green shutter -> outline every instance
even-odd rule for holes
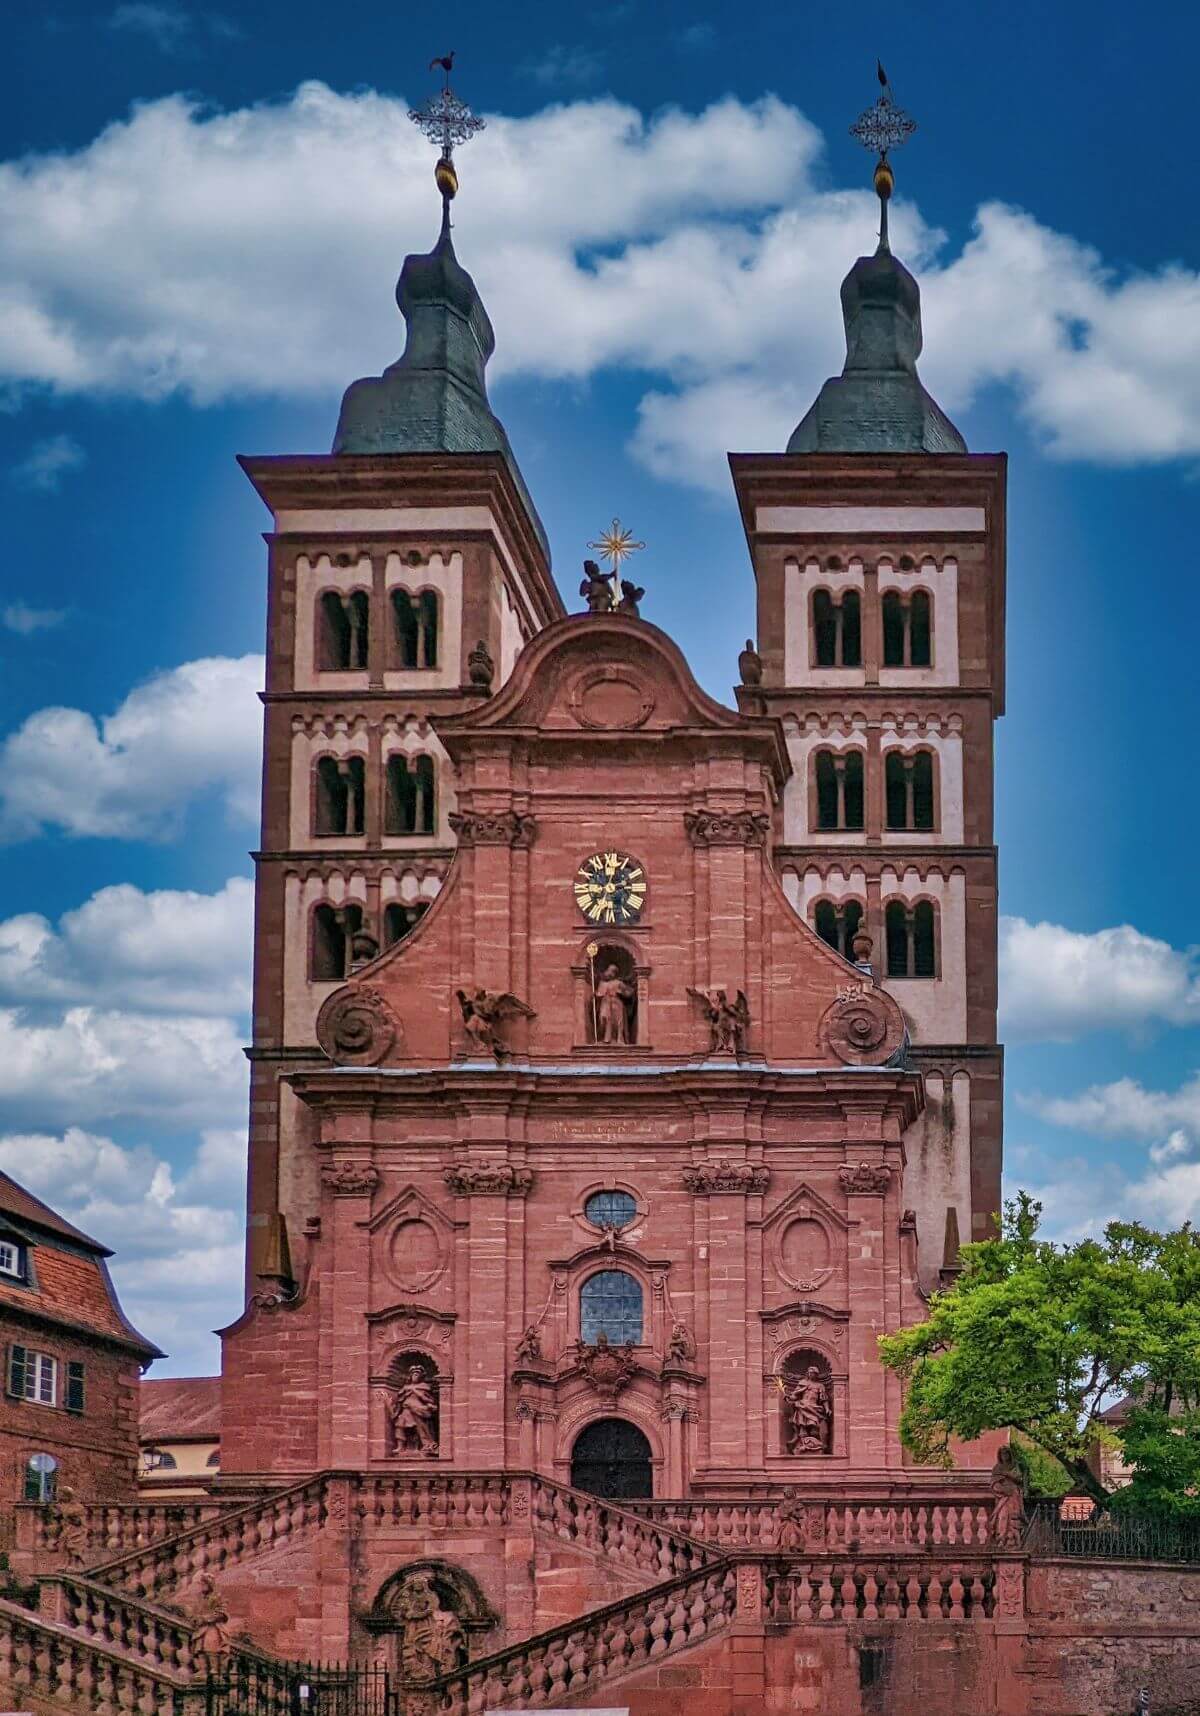
[[[26,1350],[23,1345],[13,1344],[9,1350],[8,1377],[8,1393],[18,1398],[24,1398],[25,1394],[27,1361]]]
[[[67,1378],[65,1400],[66,1410],[82,1414],[85,1407],[85,1368],[82,1362],[72,1361],[67,1364]]]

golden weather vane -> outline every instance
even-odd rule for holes
[[[874,175],[874,187],[881,203],[880,249],[889,250],[888,223],[888,204],[894,188],[894,173],[888,158],[889,150],[902,146],[916,130],[916,122],[895,103],[887,75],[881,63],[877,59],[877,76],[881,92],[875,103],[863,112],[849,129],[852,136],[866,148],[879,154]]]
[[[614,517],[608,530],[600,534],[596,540],[588,542],[587,546],[600,552],[602,559],[610,560],[612,572],[619,573],[622,563],[632,554],[645,548],[645,542],[633,539],[632,531],[623,528],[618,517]]]

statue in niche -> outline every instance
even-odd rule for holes
[[[404,1367],[401,1380],[392,1383],[388,1409],[391,1456],[401,1457],[414,1452],[429,1458],[436,1457],[439,1449],[438,1406],[435,1377],[431,1376],[423,1365],[413,1362]]]
[[[594,990],[595,1034],[597,1043],[625,1046],[635,1040],[634,1004],[637,996],[636,985],[626,980],[617,962],[609,961],[602,969]]]
[[[1025,1487],[1023,1474],[1010,1446],[1001,1446],[991,1474],[990,1486],[994,1499],[991,1522],[993,1540],[998,1547],[1019,1547],[1025,1518]]]
[[[394,1612],[400,1620],[399,1666],[402,1680],[427,1681],[454,1671],[465,1663],[467,1656],[465,1633],[457,1614],[442,1607],[428,1572],[420,1571],[405,1582],[394,1605]]]
[[[597,563],[586,559],[583,564],[584,576],[580,585],[580,594],[587,601],[588,611],[592,613],[606,613],[612,611],[614,604],[613,584],[616,575],[602,573]]]
[[[687,992],[702,1010],[710,1028],[710,1055],[725,1054],[742,1055],[745,1050],[746,1031],[750,1022],[750,1009],[743,991],[737,990],[736,1001],[730,1003],[726,989],[711,989],[704,991],[689,986]]]
[[[820,1366],[810,1362],[802,1376],[781,1383],[785,1407],[785,1421],[787,1450],[790,1454],[829,1453],[831,1444],[832,1410],[830,1391]]]

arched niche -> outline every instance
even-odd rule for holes
[[[384,1580],[369,1610],[358,1618],[365,1630],[379,1640],[374,1657],[400,1678],[420,1660],[445,1672],[464,1664],[471,1656],[479,1654],[483,1635],[497,1626],[499,1617],[486,1599],[477,1581],[464,1569],[441,1559],[428,1558],[406,1564]]]
[[[631,1047],[645,1048],[649,1040],[649,966],[641,961],[644,950],[630,935],[608,928],[589,934],[579,946],[572,968],[575,996],[574,1040],[576,1048],[618,1054]],[[624,1041],[619,1033],[623,1015]]]

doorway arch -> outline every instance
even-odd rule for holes
[[[571,1457],[571,1484],[575,1488],[604,1499],[649,1498],[652,1494],[652,1451],[648,1438],[633,1424],[621,1418],[603,1418],[586,1425],[575,1440]]]

